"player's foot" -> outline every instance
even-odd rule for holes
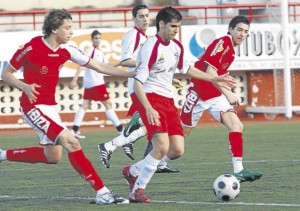
[[[1,152],[2,154],[3,150],[1,148],[0,150],[0,164],[2,160]]]
[[[122,173],[124,177],[127,182],[130,189],[130,193],[134,187],[135,182],[137,178],[138,177],[135,177],[131,175],[129,170],[130,168],[130,166],[125,166],[122,171]]]
[[[245,182],[250,181],[250,182],[260,179],[262,176],[262,172],[251,172],[244,169],[238,173],[235,173],[234,176],[241,182]]]
[[[132,118],[127,124],[123,131],[124,136],[127,137],[135,130],[137,130],[141,125],[139,124],[139,120],[140,116],[138,112],[135,112]]]
[[[111,157],[112,152],[107,150],[105,147],[105,144],[103,143],[98,145],[98,150],[100,153],[100,157],[104,166],[107,168],[110,168],[110,163],[109,161]]]
[[[133,203],[148,203],[150,202],[150,198],[147,198],[145,195],[145,190],[143,189],[137,188],[139,189],[135,190],[135,192],[130,194],[129,197],[129,201]]]
[[[70,131],[72,135],[76,138],[80,139],[84,139],[87,137],[83,135],[82,135],[80,131],[74,131],[72,128]]]
[[[166,167],[162,167],[158,166],[156,172],[157,173],[176,173],[180,172],[179,170],[175,168],[168,165],[164,166]]]
[[[96,204],[129,204],[129,200],[122,197],[120,197],[116,195],[111,191],[109,191],[105,193],[100,195],[101,194],[97,194],[96,197],[96,201],[95,199]]]
[[[128,144],[122,146],[123,149],[126,155],[132,160],[134,160],[135,159],[133,153],[133,144],[132,143],[128,143]]]

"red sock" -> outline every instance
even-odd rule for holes
[[[12,161],[18,162],[35,163],[48,163],[48,161],[44,153],[44,148],[40,147],[31,147],[29,148],[23,148],[17,149],[7,150],[7,160]]]
[[[91,163],[85,156],[82,150],[78,150],[78,151],[68,153],[69,160],[74,169],[92,186],[95,190],[95,191],[99,190],[104,187],[103,181],[102,180],[94,168]]]
[[[240,132],[230,132],[229,135],[230,149],[233,156],[234,157],[243,157],[243,144],[242,133]]]

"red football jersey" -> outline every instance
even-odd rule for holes
[[[49,46],[48,46],[43,37],[39,36],[34,38],[26,44],[21,48],[17,50],[10,61],[10,65],[16,70],[20,69],[23,65],[24,71],[24,82],[27,84],[32,84],[34,83],[40,85],[41,87],[35,89],[40,93],[37,96],[37,100],[34,104],[56,105],[55,94],[56,86],[58,82],[59,75],[59,71],[63,64],[69,59],[76,63],[80,65],[86,65],[89,61],[89,57],[84,55],[85,54],[75,47],[71,46],[67,44],[62,44],[58,49],[53,49]],[[21,105],[24,106],[30,103],[27,95],[23,91],[21,101]]]
[[[230,36],[226,36],[216,39],[210,44],[205,52],[200,59],[200,60],[195,63],[195,67],[205,72],[208,66],[209,65],[213,67],[217,70],[218,75],[222,75],[226,73],[229,67],[234,60],[235,56],[235,53],[231,38]],[[207,100],[216,97],[220,96],[222,94],[211,82],[207,82],[202,80],[199,80],[192,78],[191,81],[193,84],[190,89],[195,91],[202,100]]]

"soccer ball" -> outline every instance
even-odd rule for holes
[[[223,201],[228,201],[232,200],[236,198],[240,192],[240,184],[236,177],[230,174],[223,174],[225,175],[221,175],[214,181],[213,188],[214,194],[215,194],[217,198]]]

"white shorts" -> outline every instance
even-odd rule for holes
[[[222,94],[221,96],[204,101],[200,99],[195,91],[191,90],[189,90],[186,96],[186,100],[182,108],[180,116],[182,123],[185,127],[194,127],[196,126],[204,111],[207,110],[217,121],[222,122],[221,116],[221,112],[222,113],[230,111],[235,112],[234,108],[229,103],[226,97]]]
[[[47,145],[51,144],[52,145],[56,144],[57,141],[59,136],[63,131],[67,129],[67,128],[62,122],[58,112],[58,106],[56,105],[32,105],[24,107],[23,108],[22,106],[20,110],[24,119],[26,123],[30,126],[38,133],[40,140],[40,144],[43,145]]]

